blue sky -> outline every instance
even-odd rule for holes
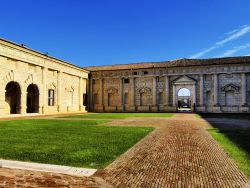
[[[69,0],[1,0],[0,23],[0,37],[20,44],[23,43],[28,47],[50,55],[70,62],[79,66],[101,65],[127,63],[154,61],[162,61],[183,58],[205,58],[229,56],[237,56],[250,54],[250,1],[246,0],[172,0]]]

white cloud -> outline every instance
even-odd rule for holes
[[[227,32],[227,37],[222,40],[221,40],[217,42],[212,46],[202,51],[191,56],[189,57],[192,58],[198,58],[205,55],[206,54],[216,49],[221,47],[225,44],[229,42],[237,39],[249,33],[250,31],[250,25],[244,25],[239,28],[228,33]]]
[[[250,56],[250,54],[245,54],[247,55],[243,55],[246,56]]]
[[[247,44],[235,47],[233,47],[233,48],[226,51],[222,54],[218,57],[223,57],[230,56],[241,50],[243,50],[249,48],[250,48],[250,43]]]

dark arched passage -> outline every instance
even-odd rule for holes
[[[12,114],[16,114],[20,113],[20,106],[21,94],[21,90],[19,84],[16,82],[12,81],[8,83],[5,88],[5,102],[8,104],[9,108],[9,113]]]
[[[38,113],[39,111],[39,90],[37,86],[38,85],[32,84],[30,84],[27,89],[27,101],[26,99],[27,107],[27,113]]]

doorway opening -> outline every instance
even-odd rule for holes
[[[192,105],[191,98],[191,93],[189,89],[185,88],[181,88],[178,92],[177,97],[178,95],[178,111],[185,112],[190,112],[191,110],[191,103]]]
[[[32,84],[30,84],[27,89],[27,98],[26,102],[27,106],[27,113],[38,113],[39,111],[39,90],[37,86],[38,85]]]
[[[13,82],[13,81],[7,84],[5,88],[5,102],[8,107],[7,111],[8,110],[10,114],[20,114],[21,106],[20,108],[21,94],[21,90],[19,84],[17,82]]]

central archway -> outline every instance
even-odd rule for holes
[[[38,85],[32,84],[30,84],[27,89],[27,101],[26,99],[27,107],[27,113],[38,113],[39,111],[39,90],[37,86]]]
[[[13,114],[19,114],[20,112],[20,108],[21,90],[19,84],[16,82],[12,81],[8,83],[5,88],[5,102],[8,109],[8,113]]]
[[[181,90],[180,88],[177,94],[178,100],[178,110],[190,110],[191,108],[191,91],[189,89],[185,88],[181,88]]]

